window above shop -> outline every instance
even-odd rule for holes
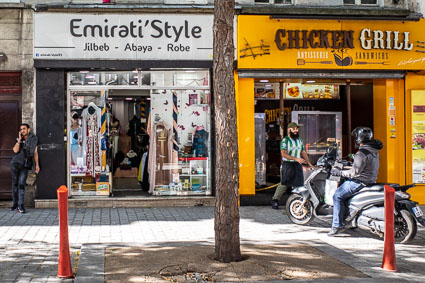
[[[189,70],[182,69],[178,70],[163,70],[141,71],[137,70],[129,71],[86,71],[82,70],[78,72],[71,72],[69,75],[69,85],[74,88],[82,87],[87,88],[94,87],[121,88],[119,87],[132,88],[155,88],[159,87],[200,88],[209,88],[210,84],[209,74],[209,70]]]
[[[292,4],[292,0],[254,0],[254,3],[257,4]]]
[[[381,1],[382,0],[343,0],[343,4],[346,5],[379,5]]]

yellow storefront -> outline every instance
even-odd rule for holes
[[[342,114],[341,124],[343,155],[352,150],[346,125],[350,125],[354,118],[353,127],[365,121],[373,127],[375,137],[383,142],[384,146],[380,153],[381,159],[378,181],[405,184],[415,183],[416,187],[409,190],[413,199],[425,205],[425,33],[425,21],[404,21],[322,20],[279,19],[268,16],[240,15],[237,21],[237,58],[236,93],[238,117],[240,172],[240,195],[254,195],[256,190],[256,168],[255,113],[267,109],[266,116],[271,114],[267,107],[276,108],[277,103],[289,103],[292,112],[296,106],[303,110],[317,109],[322,112],[332,108]],[[272,92],[272,102],[257,96]],[[285,99],[290,96],[299,96],[299,101]],[[328,85],[321,90],[320,99],[314,99],[324,84]],[[270,91],[266,90],[267,86],[261,81],[270,82]],[[317,88],[313,87],[307,82],[316,82]],[[358,104],[351,107],[351,98]],[[266,102],[273,106],[259,107]],[[336,93],[335,97],[329,94],[331,89]],[[281,112],[279,117],[284,120],[286,116]],[[371,116],[369,120],[363,116]]]

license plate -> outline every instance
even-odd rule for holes
[[[420,217],[423,216],[423,212],[422,211],[419,207],[416,206],[412,208],[413,211],[416,217]]]

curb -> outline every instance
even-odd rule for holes
[[[97,283],[104,282],[105,268],[104,269],[105,261],[105,247],[97,245],[82,245],[81,249],[80,258],[74,283]]]

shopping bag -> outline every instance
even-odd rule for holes
[[[338,181],[326,179],[325,190],[325,195],[324,200],[326,204],[333,206],[333,197],[338,187]]]

